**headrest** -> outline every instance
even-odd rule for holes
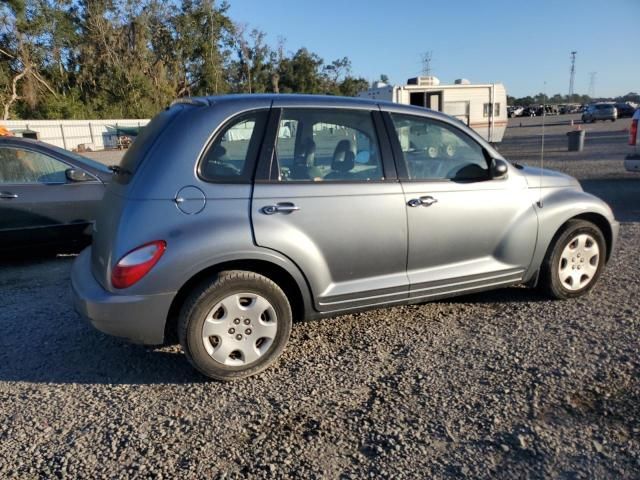
[[[331,167],[333,171],[346,172],[350,171],[355,166],[355,148],[351,140],[345,139],[339,142],[336,147],[334,153]]]
[[[301,143],[300,151],[294,162],[297,165],[312,166],[314,162],[316,149],[316,144],[313,139],[309,138],[305,138]]]

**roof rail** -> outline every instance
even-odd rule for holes
[[[173,106],[179,104],[184,104],[198,106],[209,106],[210,103],[205,99],[197,97],[182,97],[173,101],[169,106]]]

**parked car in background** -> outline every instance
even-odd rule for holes
[[[548,116],[551,115],[557,115],[559,114],[559,110],[557,106],[555,105],[541,105],[536,108],[536,114],[537,116],[541,116],[544,114]]]
[[[633,152],[628,155],[625,159],[624,163],[626,171],[636,172],[640,172],[640,130],[639,126],[640,120],[640,109],[637,109],[632,119],[631,127],[630,128],[629,143],[633,148]]]
[[[524,107],[520,106],[511,106],[509,107],[508,108],[508,114],[509,118],[518,117],[522,116],[524,111]]]
[[[424,108],[362,99],[299,95],[237,95],[183,100],[157,115],[126,154],[105,195],[97,220],[93,245],[80,254],[73,265],[72,282],[76,310],[101,331],[140,343],[160,344],[177,336],[189,361],[207,377],[226,380],[252,375],[271,365],[281,353],[289,336],[293,320],[317,318],[360,309],[419,302],[517,284],[537,285],[554,298],[575,298],[592,290],[616,242],[618,226],[608,205],[583,191],[575,179],[559,173],[509,164],[486,140],[453,117]]]
[[[583,113],[581,118],[584,123],[592,123],[598,120],[604,121],[609,120],[615,122],[617,118],[617,111],[614,105],[609,103],[598,103],[596,104],[592,104],[587,106]]]
[[[617,114],[618,118],[630,117],[634,117],[633,116],[636,110],[633,106],[628,103],[624,102],[620,103],[617,103],[614,105],[617,111]]]
[[[89,159],[51,145],[33,140],[8,136],[0,138],[0,250],[32,248],[38,246],[68,246],[86,244],[90,238],[92,224],[98,204],[102,198],[106,184],[110,181],[111,173],[108,168]]]

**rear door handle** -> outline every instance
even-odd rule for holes
[[[14,199],[18,198],[18,195],[10,192],[0,192],[0,199]]]
[[[294,212],[300,210],[300,208],[294,204],[289,202],[282,202],[284,203],[279,203],[275,205],[269,205],[262,207],[261,212],[267,215],[272,215],[276,213],[280,213],[289,214]]]
[[[427,206],[426,207],[433,205],[433,204],[438,202],[439,201],[435,198],[431,196],[422,196],[422,197],[414,199],[409,200],[407,204],[411,207]]]

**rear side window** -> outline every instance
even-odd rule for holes
[[[235,118],[226,124],[211,143],[200,163],[199,174],[203,180],[213,182],[245,183],[252,179],[255,162],[261,146],[268,114],[266,110],[247,113]]]
[[[378,144],[371,112],[358,110],[318,109],[284,109],[279,126],[276,150],[279,181],[308,182],[336,181],[347,182],[380,181],[384,179]]]

